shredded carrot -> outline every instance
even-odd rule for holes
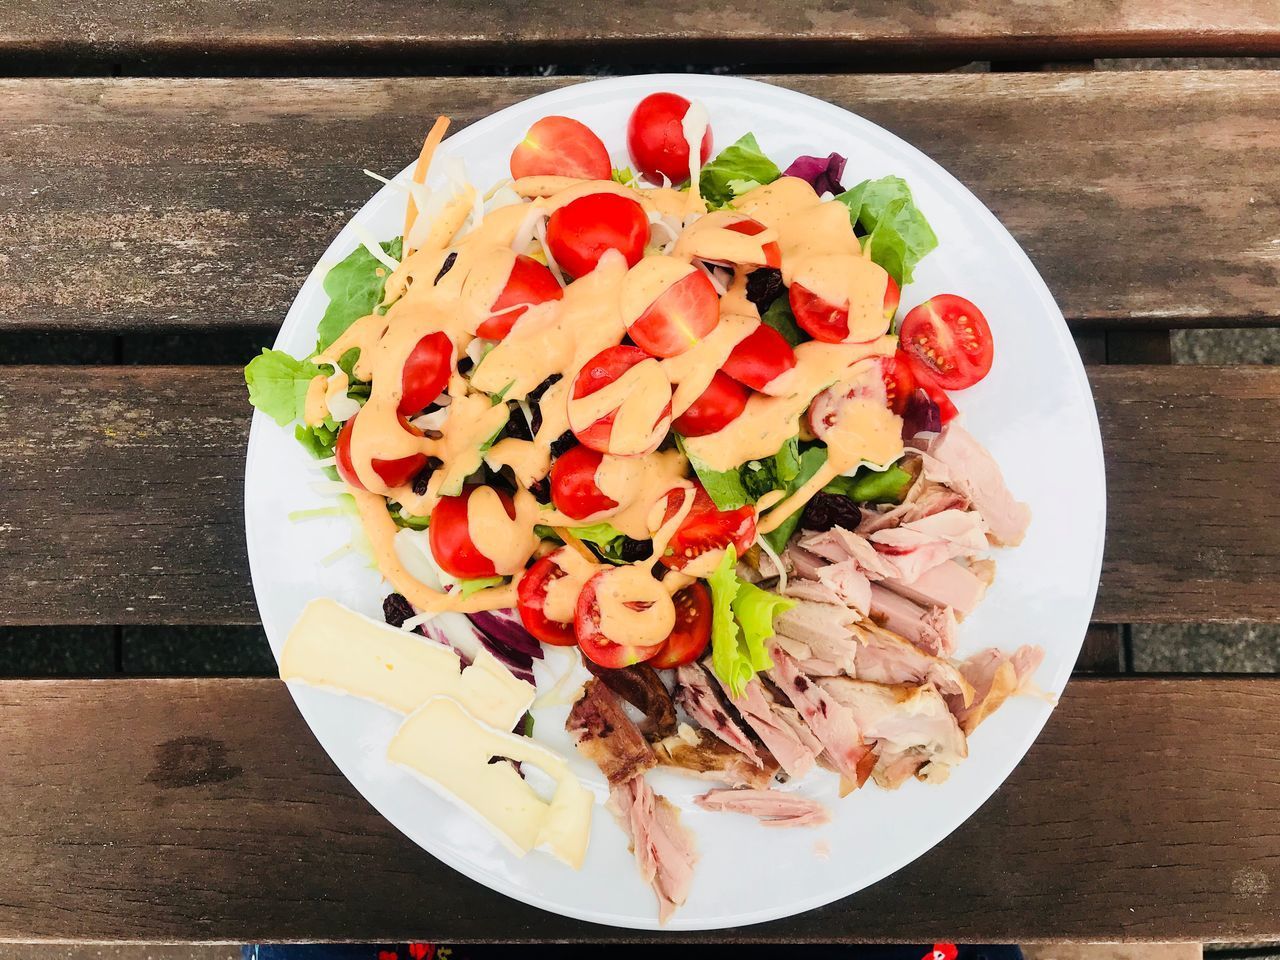
[[[435,151],[446,135],[450,122],[447,116],[439,116],[426,137],[414,170],[412,178],[414,182],[420,184],[424,183]],[[418,213],[414,197],[410,194],[407,205],[403,234],[404,240],[404,257],[409,254],[408,237]]]
[[[553,527],[554,532],[563,540],[565,544],[575,550],[586,559],[594,563],[598,562],[596,556],[573,534],[567,528],[559,527]]]

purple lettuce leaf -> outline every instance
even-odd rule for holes
[[[834,196],[844,192],[844,188],[840,182],[847,161],[845,157],[833,152],[826,157],[808,156],[798,157],[784,172],[784,176],[795,177],[808,181],[819,196],[829,193]]]

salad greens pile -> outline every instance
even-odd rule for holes
[[[885,176],[841,190],[839,180],[846,160],[834,153],[826,158],[802,157],[788,169],[845,206],[865,251],[901,285],[912,281],[915,265],[937,246],[937,239],[901,177]],[[740,579],[735,573],[736,553],[731,545],[708,581],[713,602],[712,667],[736,698],[755,673],[773,666],[765,647],[775,617],[796,603]],[[296,439],[318,460],[332,457],[340,426],[330,419],[313,428],[302,423],[308,386],[317,375],[333,372],[278,350],[265,350],[244,368],[251,404],[282,426],[294,423]],[[755,503],[774,490],[789,496],[812,478],[828,458],[824,444],[794,436],[772,458],[751,461],[735,470],[717,471],[690,455],[690,465],[718,509],[732,510]],[[316,353],[325,350],[359,318],[381,311],[389,269],[362,245],[326,273],[322,286],[330,301],[317,329]],[[732,209],[735,199],[784,175],[781,169],[761,149],[749,132],[702,166],[698,186],[710,209]],[[863,467],[853,476],[839,476],[822,489],[861,503],[900,503],[914,478],[896,464],[878,472]],[[573,535],[587,543],[607,562],[621,563],[629,539],[607,521],[573,528]],[[763,308],[760,318],[793,346],[809,338],[798,326],[785,294]],[[361,404],[369,397],[369,384],[356,379],[352,371],[358,352],[351,349],[338,363],[350,378],[347,396]],[[764,538],[775,552],[782,553],[802,519],[799,510]],[[397,524],[423,530],[428,518],[404,517],[395,505],[387,505]],[[500,581],[501,577],[458,582],[464,596]],[[401,237],[379,244],[387,255],[399,261],[403,254]],[[613,170],[612,180],[631,185],[636,176],[628,167]],[[560,539],[552,528],[539,526],[536,532],[545,539]]]

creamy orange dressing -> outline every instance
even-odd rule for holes
[[[649,561],[614,569],[599,593],[601,625],[607,637],[638,646],[665,639],[675,620],[670,594],[713,571],[722,553],[712,550],[659,582],[650,572],[693,505],[686,458],[674,449],[649,454],[669,429],[668,403],[676,417],[700,396],[736,346],[760,326],[759,314],[746,295],[746,274],[766,261],[765,244],[778,243],[785,279],[801,282],[817,295],[849,306],[851,329],[867,343],[805,343],[796,348],[796,366],[769,385],[770,396],[753,394],[742,414],[721,432],[684,441],[689,453],[718,471],[770,456],[801,431],[804,414],[817,393],[856,374],[855,365],[894,350],[881,307],[887,275],[864,256],[843,205],[821,202],[806,182],[787,177],[738,199],[737,209],[708,213],[695,189],[638,189],[611,182],[537,176],[515,181],[513,189],[528,202],[498,208],[463,232],[477,197],[469,186],[452,198],[431,222],[414,225],[419,243],[387,280],[383,314],[359,319],[315,362],[333,364],[353,347],[361,350],[354,372],[372,383],[371,394],[351,428],[352,465],[367,492],[353,489],[380,571],[421,611],[490,609],[514,604],[514,585],[480,591],[464,601],[418,583],[397,560],[392,542],[397,529],[385,506],[389,498],[410,515],[427,515],[442,494],[454,495],[481,466],[511,470],[517,480],[516,517],[509,517],[495,491],[482,487],[469,499],[467,521],[470,539],[502,575],[519,575],[529,558],[546,550],[533,530],[538,522],[565,529],[566,540],[580,522],[539,505],[527,488],[548,475],[551,444],[572,425],[580,430],[611,415],[610,450],[595,474],[596,485],[618,506],[589,520],[606,520],[630,538],[654,540]],[[593,272],[567,285],[562,299],[528,307],[505,338],[486,353],[466,378],[454,372],[438,436],[418,436],[398,415],[405,362],[423,336],[442,331],[462,357],[496,301],[537,220],[576,199],[598,192],[632,197],[650,214],[678,227],[670,256],[648,255],[630,270],[618,252],[607,252]],[[673,358],[644,360],[598,391],[573,401],[572,384],[583,366],[602,350],[622,342],[628,329],[667,288],[695,271],[694,259],[734,266],[734,280],[721,300],[718,326]],[[774,496],[760,530],[772,529],[833,477],[866,460],[883,464],[901,453],[898,418],[870,400],[843,403],[827,437],[829,461],[813,481],[779,504]],[[548,585],[546,615],[568,623],[583,583],[602,567],[572,549],[564,551],[563,577]],[[507,438],[479,452],[507,419],[507,407],[490,399],[523,400],[549,377],[560,377],[537,401],[542,421],[532,441]],[[372,464],[420,454],[437,459],[423,495],[385,485]],[[330,400],[348,388],[344,377],[319,377],[308,387],[306,422],[322,422]],[[748,215],[765,226],[753,237],[726,228]],[[675,488],[687,492],[674,516],[665,519],[667,496]],[[451,254],[451,269],[436,279]]]

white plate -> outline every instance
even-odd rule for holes
[[[992,644],[1010,650],[1027,641],[1044,646],[1047,658],[1036,679],[1048,692],[1062,693],[1088,624],[1101,564],[1104,522],[1103,462],[1096,416],[1084,370],[1059,309],[1028,259],[994,216],[960,183],[909,144],[858,116],[798,93],[743,79],[711,76],[672,75],[607,79],[556,90],[500,111],[446,140],[438,156],[464,158],[470,178],[482,188],[506,176],[509,153],[532,121],[549,114],[566,114],[589,124],[611,149],[616,165],[626,165],[624,126],[633,104],[650,92],[671,89],[708,106],[717,150],[752,130],[766,153],[785,167],[796,155],[838,152],[849,157],[845,184],[893,173],[905,178],[940,240],[903,293],[902,311],[942,291],[965,295],[983,308],[995,336],[995,365],[983,383],[957,396],[967,427],[994,453],[1015,495],[1031,504],[1034,518],[1024,545],[997,553],[998,577],[981,608],[961,626],[961,655]],[[709,785],[668,774],[653,775],[654,787],[680,805],[701,851],[692,893],[667,928],[692,930],[753,923],[795,914],[849,895],[897,870],[938,843],[976,810],[1005,779],[1041,730],[1052,708],[1041,699],[1020,698],[1004,706],[972,736],[970,756],[941,787],[911,782],[895,793],[869,786],[838,802],[834,775],[816,772],[800,788],[832,806],[834,821],[821,829],[769,830],[742,816],[704,813],[689,801]],[[656,928],[655,897],[639,878],[622,833],[607,812],[597,806],[588,859],[579,873],[538,852],[517,860],[476,823],[385,762],[382,754],[398,722],[388,711],[351,699],[300,687],[291,691],[312,731],[348,779],[389,821],[436,857],[482,884],[530,904],[584,920],[638,928]],[[323,504],[313,463],[287,432],[255,414],[246,467],[246,525],[252,576],[262,620],[277,657],[289,627],[308,600],[327,595],[377,617],[386,587],[359,557],[320,562],[350,536],[345,519],[290,523],[288,512]],[[316,325],[327,303],[317,269],[302,286],[275,345],[300,357],[312,350]],[[354,220],[382,240],[399,234],[405,195],[389,188],[379,191]],[[536,737],[571,754],[560,707],[539,714]],[[349,225],[327,249],[321,264],[337,262],[359,243]],[[603,797],[604,783],[595,768],[578,759],[578,773]]]

